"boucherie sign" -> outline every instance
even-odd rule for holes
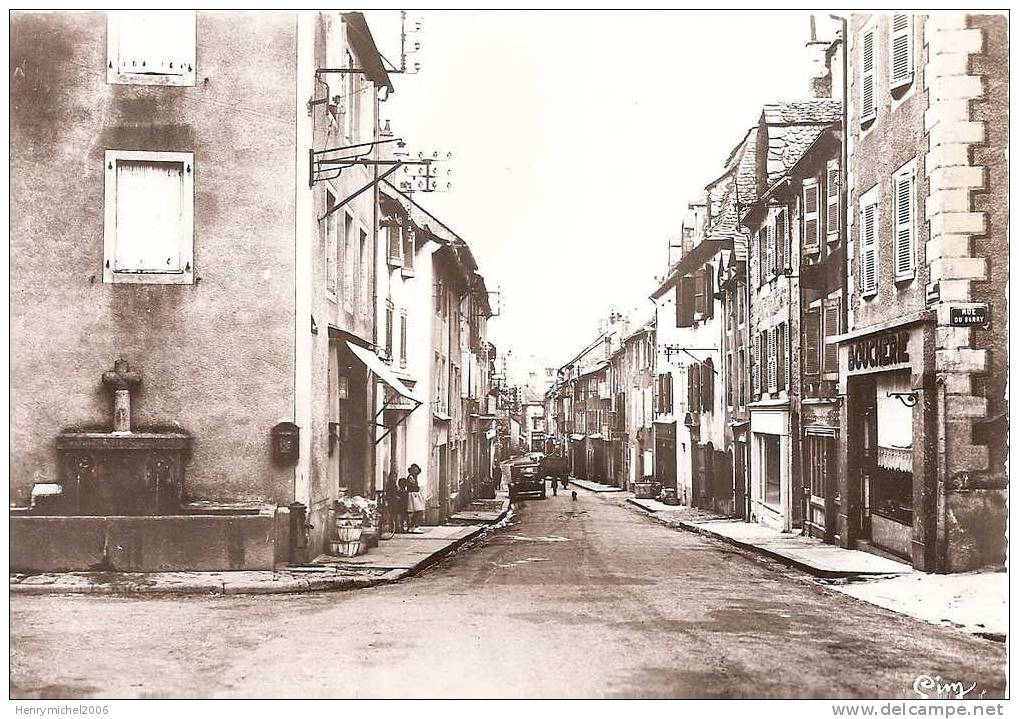
[[[909,332],[888,332],[855,340],[849,346],[848,367],[849,371],[855,371],[887,367],[897,365],[907,364],[911,361],[908,352]]]

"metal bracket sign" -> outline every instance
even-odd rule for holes
[[[949,325],[953,327],[968,327],[987,328],[989,324],[990,318],[987,305],[973,305],[971,306],[954,306],[950,307]]]

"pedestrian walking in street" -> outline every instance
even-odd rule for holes
[[[555,476],[549,477],[552,481],[552,488],[553,496],[557,496],[557,492],[558,484],[557,478]]]
[[[387,472],[384,484],[384,497],[386,505],[386,513],[391,517],[394,527],[394,532],[403,532],[406,519],[406,512],[401,501],[401,490],[394,472]]]
[[[421,469],[416,463],[412,463],[408,469],[408,477],[406,478],[407,496],[407,514],[409,526],[408,531],[412,533],[423,533],[420,527],[423,517],[425,506],[418,481],[417,477],[421,474]]]

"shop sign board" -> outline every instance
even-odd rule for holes
[[[891,331],[860,338],[849,343],[848,350],[848,368],[850,372],[867,370],[891,368],[898,365],[910,365],[910,356],[908,351],[909,333],[905,331]]]

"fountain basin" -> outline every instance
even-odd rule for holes
[[[60,461],[60,477],[61,493],[34,508],[33,514],[58,515],[167,515],[180,513],[184,487],[184,470],[191,446],[191,436],[182,432],[120,432],[68,431],[57,435],[56,445]]]

